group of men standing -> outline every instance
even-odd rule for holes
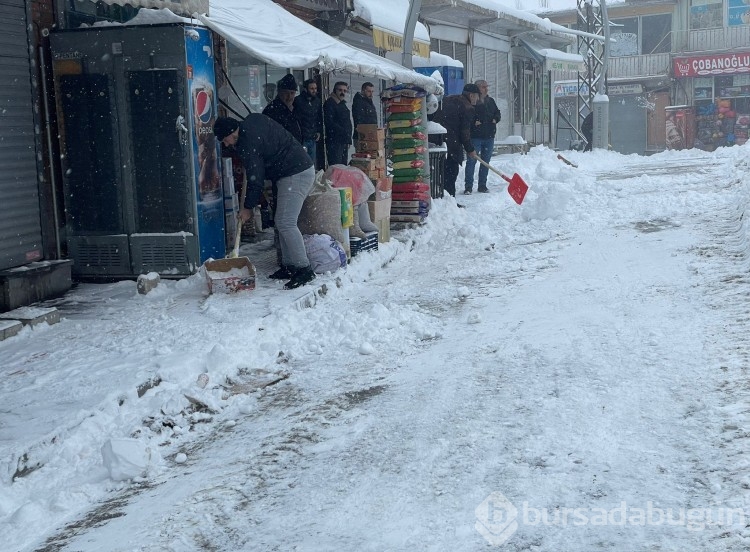
[[[446,128],[447,155],[445,165],[445,191],[454,196],[460,166],[464,161],[464,151],[467,156],[467,164],[465,170],[464,194],[471,194],[473,190],[474,174],[477,161],[481,161],[478,178],[478,192],[488,193],[487,180],[489,171],[488,167],[493,151],[497,125],[501,119],[501,114],[494,99],[489,96],[489,86],[486,80],[477,80],[474,84],[465,84],[461,94],[444,97],[442,108],[433,116],[434,120]]]
[[[346,98],[349,92],[347,83],[342,81],[335,83],[331,94],[322,105],[318,92],[318,84],[314,79],[304,80],[302,92],[297,96],[297,82],[292,74],[287,74],[277,84],[277,97],[263,109],[263,114],[276,121],[302,144],[319,169],[321,164],[317,162],[317,146],[325,144],[327,165],[348,164],[349,148],[357,138],[356,127],[360,124],[378,124],[377,109],[373,102],[374,86],[371,82],[364,83],[353,99],[351,112],[347,104]],[[325,141],[321,140],[325,129]]]

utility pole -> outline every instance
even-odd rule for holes
[[[606,6],[606,0],[577,0],[577,12],[578,28],[588,33],[605,37],[603,41],[584,36],[578,36],[578,51],[584,58],[587,72],[578,74],[578,119],[579,127],[588,112],[593,111],[593,147],[608,149],[609,141],[609,105],[606,93],[606,76],[609,53],[609,23]]]
[[[413,69],[412,59],[413,41],[415,29],[421,9],[422,0],[409,0],[409,11],[405,23],[403,35],[402,65],[410,69]]]

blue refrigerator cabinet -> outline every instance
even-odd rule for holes
[[[66,237],[69,257],[73,260],[73,273],[80,278],[130,278],[153,271],[164,277],[185,277],[197,271],[205,259],[225,257],[224,208],[220,168],[220,145],[212,132],[217,110],[213,48],[210,32],[202,27],[182,23],[165,25],[94,27],[50,34],[62,163]]]

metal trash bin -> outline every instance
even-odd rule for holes
[[[447,148],[443,147],[433,147],[429,148],[430,191],[432,199],[443,198],[444,194],[445,172],[445,162],[447,155]]]

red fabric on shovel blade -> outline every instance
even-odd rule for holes
[[[507,189],[509,194],[517,204],[521,205],[528,189],[528,186],[520,176],[516,172],[510,180],[509,184]]]

